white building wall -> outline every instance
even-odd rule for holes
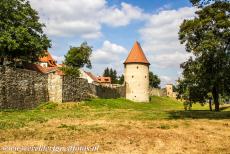
[[[133,63],[135,64],[126,64],[125,67],[125,74],[126,92],[126,99],[127,99],[138,102],[149,102],[149,69],[148,65],[142,64],[137,64]]]
[[[48,67],[48,63],[44,62],[40,62],[40,66],[44,67]]]
[[[80,73],[79,77],[82,78],[87,79],[88,83],[92,83],[94,80],[85,73],[84,70],[80,69]]]

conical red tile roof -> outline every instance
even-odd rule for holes
[[[124,64],[133,63],[141,63],[150,65],[150,64],[147,59],[139,43],[136,41],[134,44],[134,45],[127,58],[124,63]]]

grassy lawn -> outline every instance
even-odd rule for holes
[[[7,146],[60,146],[83,145],[88,146],[99,145],[99,149],[98,153],[229,153],[230,143],[230,108],[227,106],[222,106],[222,112],[210,112],[207,105],[203,106],[196,104],[193,105],[192,111],[184,111],[182,103],[176,100],[165,97],[152,97],[150,103],[136,103],[123,99],[95,99],[77,103],[64,103],[60,104],[54,103],[44,103],[35,109],[31,110],[22,110],[18,111],[8,110],[0,111],[0,147]]]

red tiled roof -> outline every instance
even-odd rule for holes
[[[45,74],[52,72],[54,72],[58,70],[58,68],[56,67],[43,67],[38,64],[26,64],[24,67],[27,69],[31,70]]]
[[[98,82],[101,83],[111,83],[111,77],[103,77],[99,76],[101,77],[97,77]]]
[[[141,63],[150,65],[150,64],[147,59],[139,43],[136,41],[134,44],[134,45],[127,58],[124,63],[124,64],[133,63]]]
[[[46,55],[46,56],[39,58],[39,62],[45,62],[49,64],[49,66],[53,67],[56,66],[57,66],[55,61],[52,57],[50,53],[47,51],[45,51]]]
[[[93,80],[93,81],[98,82],[97,77],[96,77],[90,72],[83,71]]]
[[[56,74],[61,76],[65,75],[64,72],[59,69],[57,69]]]

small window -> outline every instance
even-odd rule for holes
[[[133,74],[132,77],[133,78],[134,78]]]
[[[136,96],[135,97],[136,99]]]
[[[137,70],[139,68],[137,65]]]
[[[147,76],[144,77],[147,78]]]

